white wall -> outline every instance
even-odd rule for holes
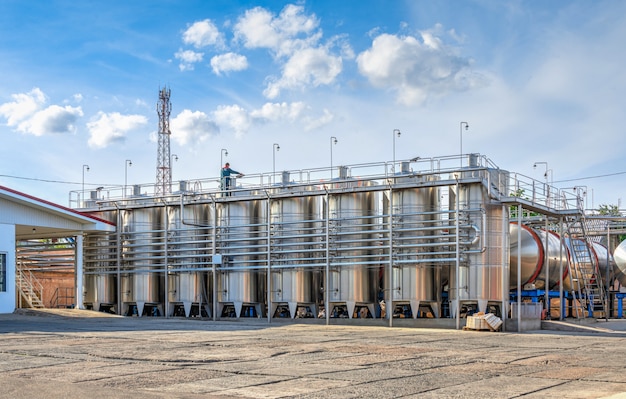
[[[6,292],[0,292],[0,313],[11,313],[15,310],[16,304],[16,291],[15,258],[15,225],[9,224],[0,224],[0,252],[6,253],[7,259],[6,269],[7,273],[6,288]]]

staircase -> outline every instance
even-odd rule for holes
[[[586,233],[584,213],[582,216],[578,216],[568,223],[567,234],[568,238],[567,245],[570,251],[570,262],[571,268],[570,273],[571,293],[574,300],[574,307],[579,302],[582,308],[580,312],[576,309],[576,317],[582,317],[586,308],[588,312],[589,317],[601,317],[608,318],[609,311],[607,298],[602,279],[597,262],[591,253],[590,246],[590,239]]]
[[[16,283],[19,296],[24,299],[30,308],[45,308],[41,298],[43,295],[43,286],[30,271],[24,272],[21,267],[18,267],[16,271]]]

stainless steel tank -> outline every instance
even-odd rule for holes
[[[605,245],[597,242],[590,242],[590,248],[592,255],[593,259],[597,266],[604,283],[607,281],[607,272],[609,280],[613,276],[620,276],[620,270],[617,265],[613,256],[610,252]]]
[[[168,297],[171,304],[170,312],[175,315],[179,314],[181,304],[186,317],[190,316],[192,305],[203,306],[208,309],[209,299],[213,297],[207,292],[206,275],[206,270],[194,270],[208,268],[206,260],[210,251],[207,247],[208,232],[207,228],[211,223],[210,218],[209,205],[204,203],[192,203],[167,208],[168,220],[167,232],[168,236],[167,254],[168,264]],[[197,309],[200,315],[200,308]]]
[[[279,304],[283,303],[288,305],[291,318],[295,318],[298,306],[308,307],[312,315],[316,315],[316,298],[313,283],[313,266],[317,259],[316,255],[319,250],[316,246],[320,239],[319,234],[320,227],[319,196],[302,196],[300,197],[280,197],[272,200],[270,209],[271,217],[271,241],[270,248],[272,260],[271,291],[272,308],[271,313],[273,317]]]
[[[103,310],[103,306],[109,307],[113,306],[117,303],[116,292],[116,280],[114,275],[108,274],[86,274],[84,278],[85,293],[83,302],[86,306],[90,306],[94,310],[99,311]]]
[[[226,304],[232,304],[235,309],[236,317],[240,317],[243,306],[254,306],[259,317],[261,297],[259,290],[259,280],[262,276],[258,269],[266,265],[265,259],[260,259],[260,255],[266,252],[266,241],[259,240],[262,235],[265,240],[266,231],[263,216],[262,203],[257,200],[243,200],[217,203],[218,244],[219,252],[222,256],[222,262],[218,275],[218,301],[220,316]]]
[[[162,274],[156,271],[163,258],[162,234],[159,230],[163,209],[159,207],[147,207],[122,210],[122,261],[125,271],[121,280],[122,302],[127,306],[136,305],[137,315],[143,315],[144,306],[148,304],[153,305],[162,313],[163,296],[161,290],[161,284]]]
[[[626,286],[626,240],[620,243],[614,251],[613,254],[614,260],[616,264],[616,277],[622,286]]]
[[[503,287],[508,285],[508,277],[503,274],[504,269],[503,256],[508,256],[509,234],[504,229],[508,229],[508,212],[504,211],[502,205],[491,201],[488,194],[488,187],[481,183],[461,183],[459,187],[459,193],[455,192],[456,187],[452,185],[451,198],[458,195],[459,205],[460,247],[459,287],[458,298],[461,303],[476,303],[479,311],[486,311],[489,304],[495,305],[499,310],[502,302],[506,299]],[[450,265],[450,284],[449,289],[452,313],[456,311],[454,301],[457,297],[456,288],[456,265]],[[464,172],[464,178],[484,178],[488,176],[491,183],[498,180],[498,171],[493,170]],[[507,251],[506,255],[502,255],[504,247]]]
[[[329,228],[330,232],[329,245],[330,250],[329,303],[327,311],[333,311],[332,305],[340,303],[345,304],[347,309],[348,317],[352,319],[356,305],[367,306],[371,314],[375,314],[374,305],[376,294],[378,271],[380,266],[379,237],[373,232],[380,227],[378,212],[378,198],[376,192],[347,192],[329,196]],[[371,183],[359,181],[348,181],[335,184],[335,188],[351,188]]]
[[[521,242],[518,246],[518,226],[517,222],[511,222],[509,226],[510,242],[510,271],[509,286],[512,290],[517,287],[518,254],[521,250],[521,283],[522,289],[545,289],[545,269],[546,261],[545,253],[548,252],[548,273],[550,281],[549,289],[557,289],[560,280],[559,273],[562,267],[564,287],[567,291],[570,287],[570,280],[568,276],[569,266],[567,259],[569,251],[566,246],[561,244],[560,236],[553,232],[547,232],[543,229],[538,229],[525,225],[521,225]]]
[[[423,260],[434,258],[429,253],[433,252],[434,235],[439,232],[435,224],[439,219],[439,188],[426,186],[421,188],[404,189],[392,191],[393,217],[393,240],[394,262],[392,272],[392,282],[393,304],[410,303],[413,318],[417,317],[419,311],[420,303],[427,303],[431,308],[435,317],[439,317],[439,309],[438,292],[439,282],[435,281],[436,271],[441,265]],[[428,177],[415,177],[397,178],[396,183],[408,183],[412,181],[422,183],[432,179]],[[386,282],[388,274],[385,270],[384,287],[389,286]]]

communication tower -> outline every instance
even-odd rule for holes
[[[157,104],[157,111],[159,118],[158,147],[157,162],[157,180],[155,190],[155,195],[163,195],[171,193],[170,136],[171,136],[170,125],[170,119],[171,107],[170,98],[171,90],[164,86],[159,92],[159,100]]]

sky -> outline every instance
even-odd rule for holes
[[[228,160],[234,169],[247,174],[328,167],[331,155],[335,166],[385,161],[395,159],[457,155],[462,152],[483,154],[502,169],[543,181],[546,170],[557,188],[584,187],[589,209],[606,203],[626,208],[625,114],[626,72],[626,2],[615,0],[522,1],[480,0],[368,0],[320,1],[152,0],[92,2],[65,0],[1,0],[0,5],[0,157],[0,184],[66,206],[71,191],[106,186],[156,183],[159,89],[171,89],[170,141],[172,181],[218,177],[221,160]],[[461,121],[470,127],[461,132]],[[395,128],[403,133],[394,139]]]

